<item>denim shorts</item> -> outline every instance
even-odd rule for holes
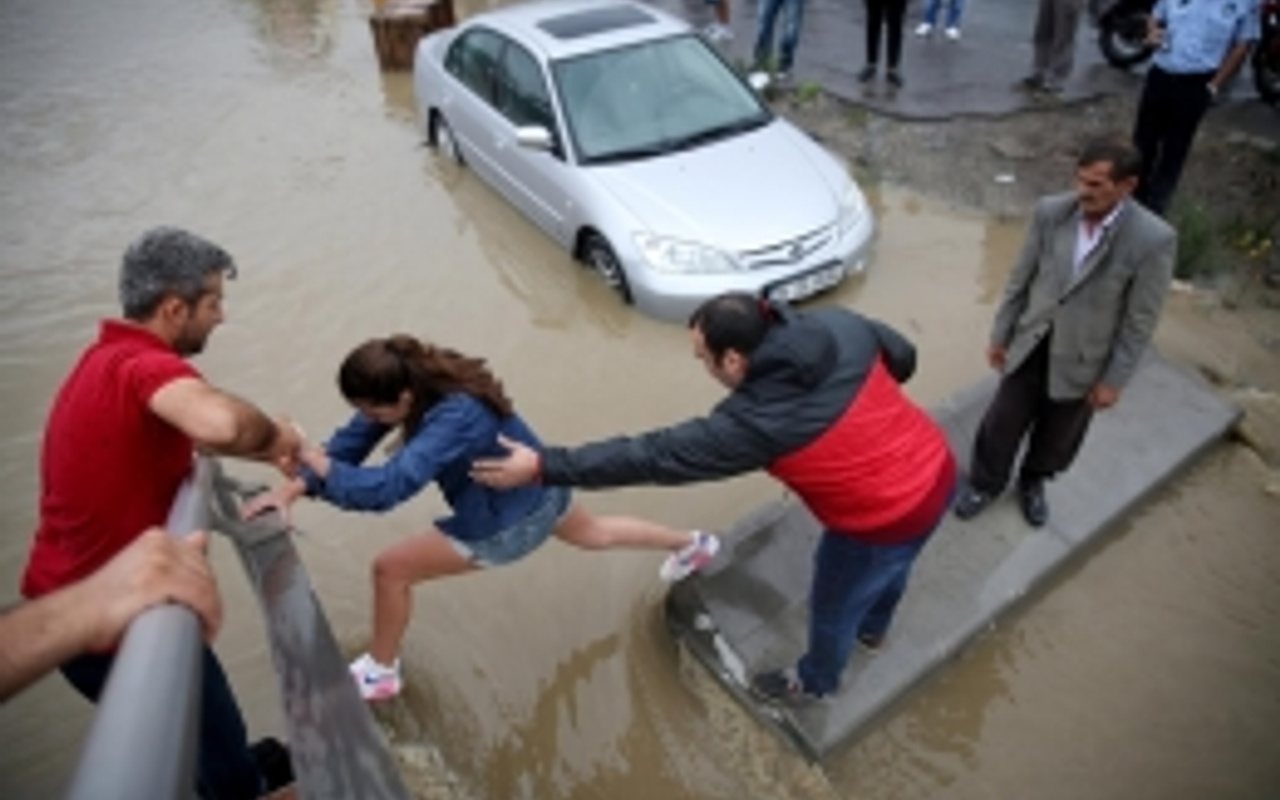
[[[571,497],[571,491],[564,487],[548,487],[542,501],[530,514],[511,526],[483,539],[463,541],[451,538],[450,542],[458,552],[478,567],[491,567],[515,562],[532,552],[545,542],[568,509]]]

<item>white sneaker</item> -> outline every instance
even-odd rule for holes
[[[727,26],[718,22],[714,22],[703,29],[703,35],[709,40],[713,42],[724,42],[731,41],[734,35],[731,29]]]
[[[930,23],[923,22],[919,24],[915,30],[915,35],[919,37],[928,37],[932,31],[933,27]]]
[[[945,34],[946,38],[952,41],[958,41],[961,36],[960,28],[952,26],[945,29]]]
[[[720,547],[719,537],[714,534],[694,530],[692,543],[672,554],[665,560],[660,569],[660,577],[663,581],[670,582],[678,581],[707,566],[714,558]]]
[[[403,687],[400,671],[399,658],[390,666],[381,664],[366,653],[349,665],[349,670],[357,685],[363,699],[367,701],[376,701],[390,699],[399,694]]]

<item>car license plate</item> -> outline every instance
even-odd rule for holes
[[[843,264],[834,264],[779,283],[767,289],[767,295],[770,299],[789,302],[808,297],[836,285],[845,277],[846,269]]]

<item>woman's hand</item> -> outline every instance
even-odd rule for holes
[[[306,486],[305,482],[299,478],[295,478],[271,490],[254,497],[242,507],[241,514],[242,518],[247,520],[271,510],[279,512],[286,523],[291,525],[291,506],[297,499],[305,494]]]
[[[331,462],[326,452],[321,448],[311,446],[302,448],[300,455],[300,460],[318,476],[323,479],[327,477],[330,467]]]

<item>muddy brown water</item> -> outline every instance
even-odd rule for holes
[[[528,417],[549,441],[571,442],[671,421],[707,408],[719,394],[692,357],[682,328],[637,317],[468,173],[440,164],[422,146],[407,77],[378,74],[361,4],[339,0],[136,0],[74,5],[8,0],[0,6],[0,304],[0,600],[13,599],[34,522],[40,430],[52,393],[101,318],[115,312],[114,282],[119,253],[141,229],[163,222],[191,227],[228,247],[243,270],[228,292],[228,320],[197,365],[212,379],[323,433],[346,412],[332,385],[337,360],[362,338],[404,329],[487,357]],[[405,650],[412,681],[407,701],[382,716],[420,796],[447,798],[1263,798],[1280,791],[1280,566],[1276,501],[1261,493],[1256,461],[1242,448],[1222,448],[1142,512],[1127,529],[822,770],[808,768],[745,718],[696,667],[678,656],[660,625],[655,553],[583,554],[554,542],[518,566],[422,587]],[[992,304],[1020,240],[1021,226],[950,208],[899,189],[873,193],[883,227],[872,272],[824,299],[884,317],[920,345],[922,369],[910,390],[929,403],[977,377]],[[315,505],[299,508],[300,549],[339,637],[354,648],[368,628],[367,564],[377,548],[424,527],[442,503],[431,492],[387,516],[347,515]],[[91,709],[53,677],[0,708],[0,798],[57,797],[74,761]],[[279,704],[258,608],[226,543],[215,554],[230,619],[218,645],[255,732],[281,732]],[[594,510],[642,513],[681,526],[720,527],[781,490],[757,476],[706,486],[579,495]],[[269,478],[262,470],[236,465],[244,478]]]

